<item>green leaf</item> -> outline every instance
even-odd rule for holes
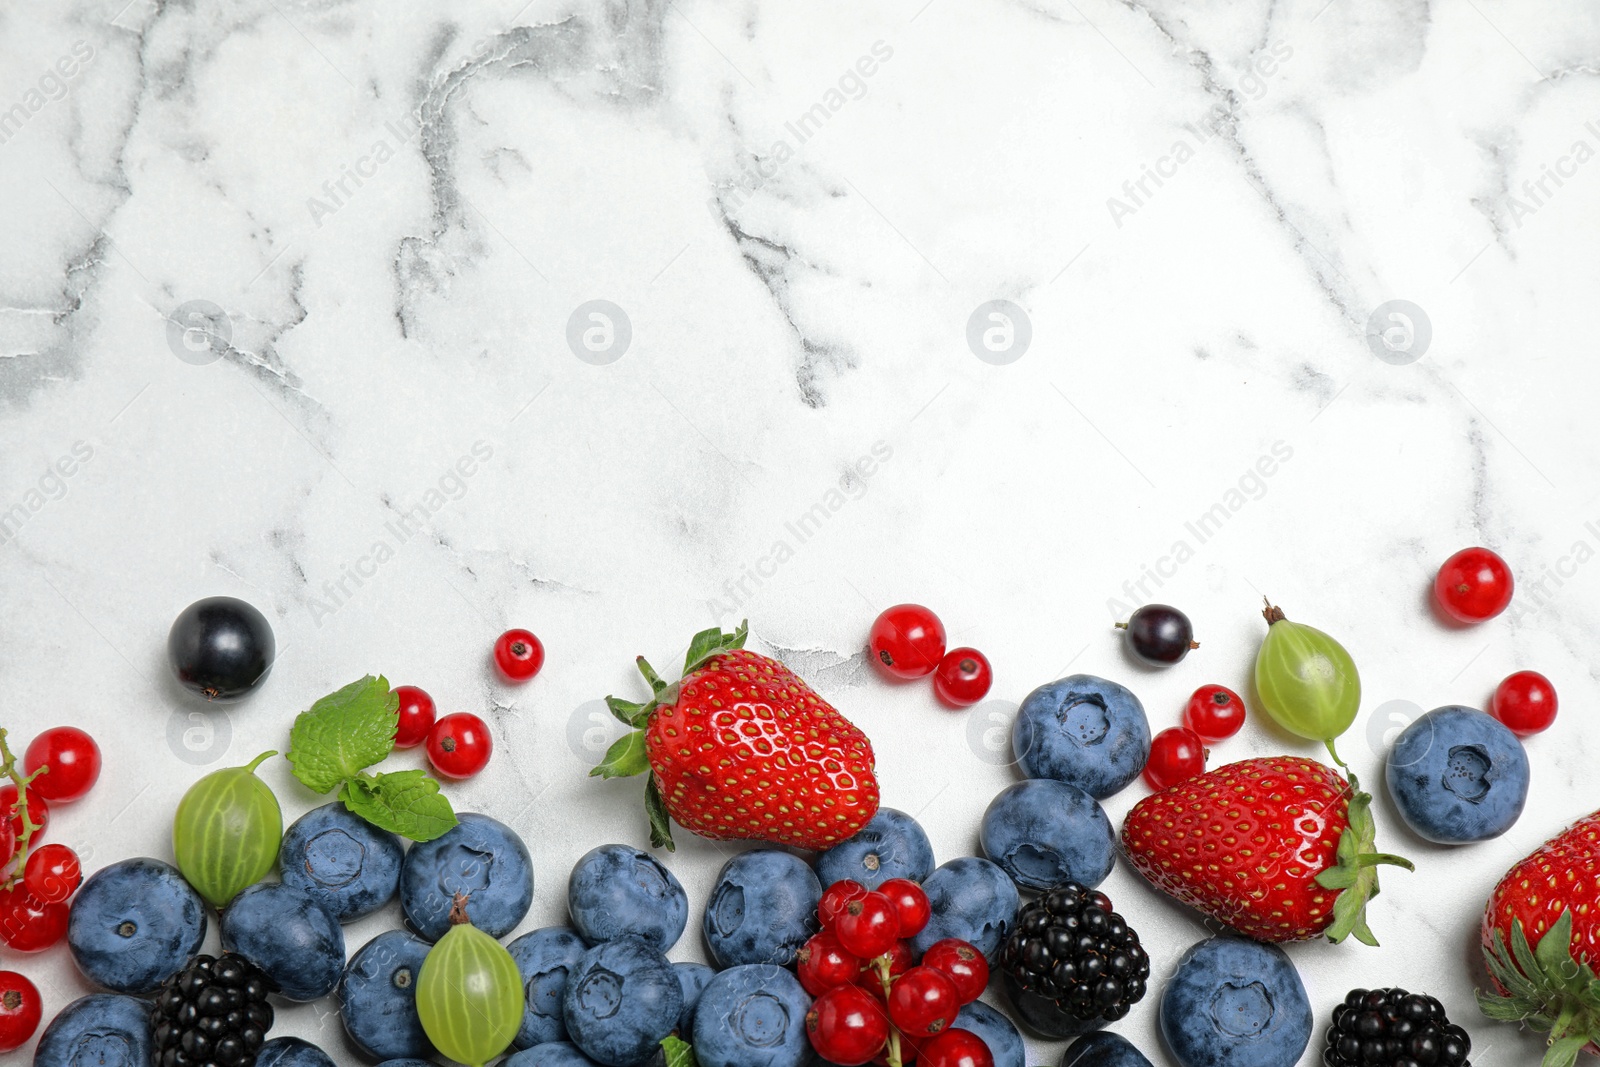
[[[666,1067],[698,1067],[697,1060],[690,1045],[675,1035],[670,1035],[661,1041],[661,1046],[664,1052]]]
[[[692,639],[686,655],[683,673],[685,676],[712,657],[725,651],[742,647],[748,633],[748,623],[746,619],[736,630],[725,634],[719,627],[698,632]]]
[[[656,775],[651,774],[647,785],[646,798],[646,808],[650,826],[652,847],[663,847],[670,852],[675,851],[675,844],[672,837],[670,820]]]
[[[318,794],[329,794],[367,767],[382,761],[392,750],[398,722],[398,699],[383,676],[366,676],[315,702],[310,709],[298,715],[293,725],[287,757],[298,780]]]
[[[605,702],[615,718],[626,725],[636,728],[644,726],[650,711],[653,710],[654,702],[650,704],[641,704],[628,701],[612,696],[606,696]]]
[[[599,776],[604,778],[625,777],[637,775],[647,770],[649,766],[645,745],[645,734],[643,730],[635,730],[619,739],[611,745],[600,764],[590,770],[590,776]]]
[[[340,798],[349,810],[376,826],[418,842],[433,840],[457,825],[457,819],[447,798],[440,794],[440,784],[420,769],[369,775],[363,774],[348,780],[340,792]]]
[[[1579,1053],[1590,1042],[1587,1033],[1574,1036],[1562,1038],[1551,1043],[1542,1061],[1541,1067],[1572,1067]]]

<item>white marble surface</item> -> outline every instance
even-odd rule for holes
[[[1343,749],[1373,783],[1386,727],[1443,702],[1482,703],[1500,676],[1530,666],[1555,679],[1566,707],[1555,731],[1532,742],[1533,796],[1520,825],[1495,843],[1449,851],[1409,838],[1381,799],[1382,841],[1418,859],[1416,875],[1389,874],[1371,917],[1383,948],[1305,944],[1291,949],[1321,1014],[1352,985],[1402,984],[1435,992],[1473,1033],[1481,1067],[1531,1064],[1539,1045],[1475,1014],[1475,932],[1484,895],[1509,863],[1598,800],[1592,782],[1600,508],[1593,436],[1600,17],[1582,0],[1340,0],[775,3],[465,0],[445,5],[328,0],[65,0],[0,8],[0,469],[3,722],[20,736],[62,721],[93,728],[109,760],[94,798],[59,813],[53,834],[99,864],[133,854],[165,855],[173,802],[201,771],[284,745],[291,715],[336,685],[375,670],[493,719],[500,748],[491,769],[452,798],[510,821],[533,841],[539,890],[528,928],[560,919],[569,864],[596,842],[644,839],[634,785],[588,781],[600,695],[629,686],[634,653],[668,658],[697,627],[741,617],[874,737],[887,803],[921,814],[942,860],[971,851],[984,804],[1015,775],[984,749],[1021,696],[1070,667],[1127,680],[1163,727],[1201,681],[1244,683],[1261,630],[1260,593],[1346,640],[1367,683],[1363,717]],[[214,592],[245,596],[269,613],[284,653],[267,689],[205,729],[163,674],[163,634],[182,605]],[[994,699],[968,716],[938,709],[923,687],[890,688],[866,671],[859,649],[873,612],[902,598],[927,601],[997,665]],[[1523,581],[1514,612],[1473,630],[1443,626],[1425,599],[1433,567],[1471,542],[1500,548]],[[1182,605],[1204,645],[1177,670],[1144,673],[1124,660],[1109,622],[1152,597]],[[1205,928],[1120,866],[1105,887],[1145,936],[1161,973]],[[1007,365],[975,358],[964,332],[975,307],[1000,298],[1025,308],[1032,343]],[[575,308],[599,298],[623,308],[632,330],[621,359],[577,359],[565,336]],[[511,623],[537,629],[551,658],[532,686],[504,688],[485,669],[489,641]],[[55,1010],[85,989],[63,949],[20,961]],[[1389,300],[1413,302],[1411,348],[1375,358],[1368,319]],[[701,905],[723,851],[685,836],[672,865]],[[332,1017],[296,1007],[280,1023],[355,1062]],[[1312,749],[1253,724],[1214,758]],[[1119,1027],[1160,1062],[1153,996]],[[276,760],[267,771],[291,818],[315,803]],[[419,502],[432,514],[404,541],[386,525]],[[398,920],[392,911],[350,929],[352,947]],[[467,479],[450,472],[477,444],[493,454]],[[91,455],[63,480],[47,471],[75,449]],[[1115,820],[1144,792],[1139,784],[1107,804]],[[1222,504],[1204,540],[1187,525]],[[788,525],[821,504],[804,539]]]

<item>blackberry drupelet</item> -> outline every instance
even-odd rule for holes
[[[1472,1046],[1466,1030],[1451,1023],[1438,999],[1392,987],[1376,990],[1354,989],[1333,1009],[1331,1026],[1327,1029],[1323,1064],[1332,1067],[1471,1067],[1467,1058]]]
[[[1132,1005],[1145,996],[1150,961],[1137,936],[1104,894],[1070,881],[1056,886],[1022,908],[999,957],[1006,988],[1024,1023],[1045,1036],[1061,1038],[1087,1033],[1126,1016]]]
[[[270,984],[262,972],[240,956],[225,953],[220,959],[207,955],[196,956],[186,968],[163,984],[156,996],[153,1064],[157,1067],[251,1067],[274,1021],[274,1012],[267,1000]]]

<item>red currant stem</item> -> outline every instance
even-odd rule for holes
[[[34,833],[42,829],[42,825],[32,821],[27,810],[27,786],[40,775],[48,773],[48,766],[42,766],[30,775],[24,775],[18,771],[15,758],[6,742],[7,731],[0,726],[0,774],[10,778],[17,790],[16,815],[23,829],[17,840],[11,872],[4,882],[3,889],[10,890],[21,879],[30,841]]]
[[[886,1007],[889,999],[892,981],[890,970],[892,963],[892,956],[888,953],[872,959],[871,965],[877,974],[883,987]],[[899,1032],[891,1022],[889,1029],[888,1050],[887,1067],[901,1067]]]

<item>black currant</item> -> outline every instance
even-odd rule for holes
[[[1184,613],[1169,605],[1149,604],[1134,610],[1127,623],[1117,623],[1117,627],[1125,630],[1129,649],[1136,658],[1150,666],[1167,666],[1181,661],[1192,648],[1198,647],[1190,621]]]
[[[180,684],[214,702],[232,702],[250,693],[264,680],[273,663],[276,654],[274,634],[266,618],[253,606],[236,598],[219,596],[199,600],[184,610],[174,622],[168,636],[168,660]]]

